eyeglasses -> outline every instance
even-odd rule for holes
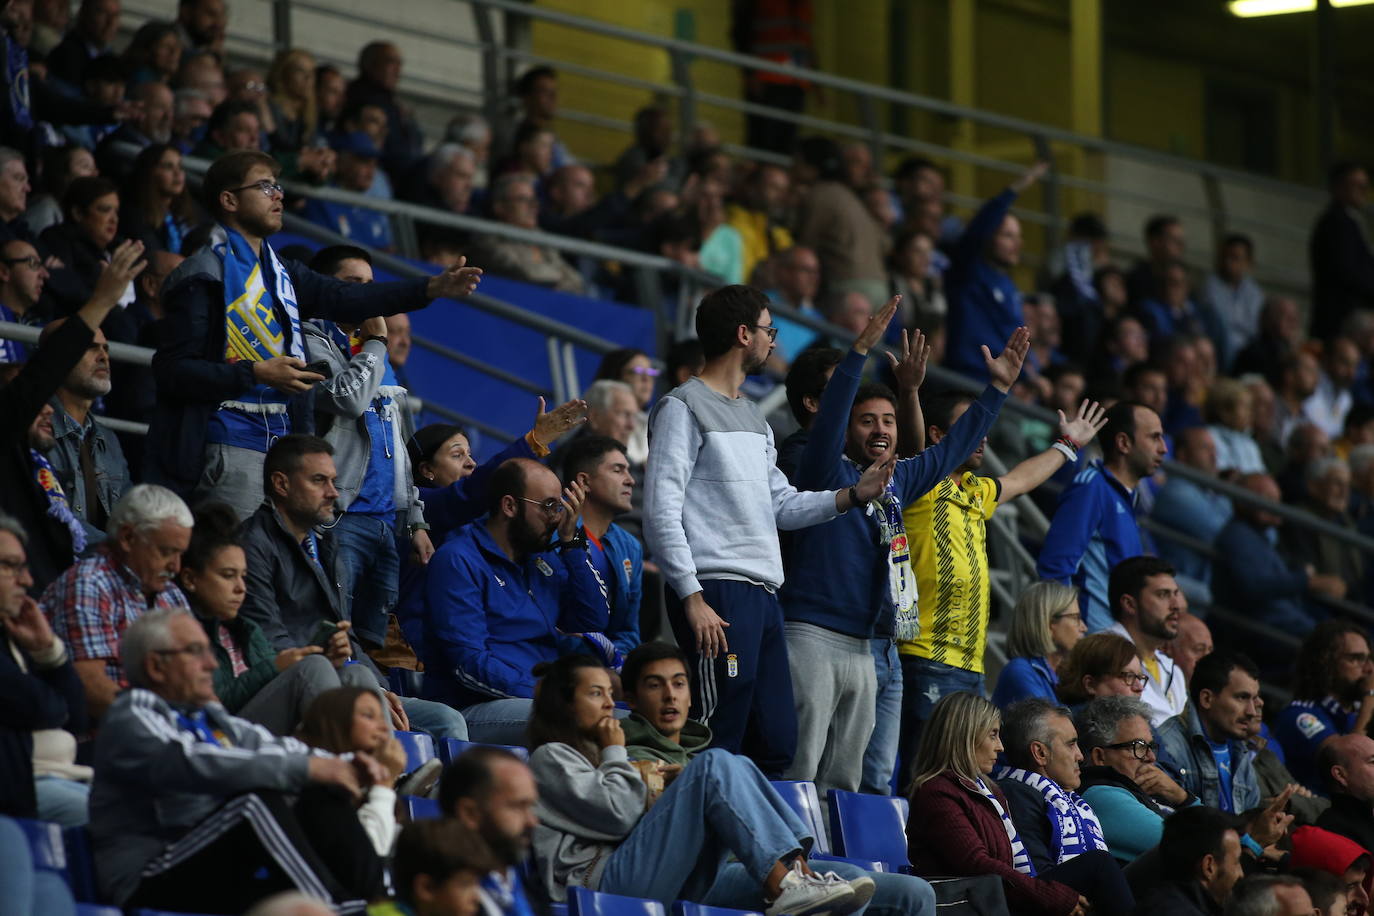
[[[29,571],[29,565],[24,561],[5,559],[0,559],[0,574],[17,577]]]
[[[752,325],[749,327],[762,332],[768,335],[770,341],[775,341],[779,331],[778,326],[768,326]]]
[[[555,516],[561,515],[565,511],[566,507],[560,499],[554,498],[541,501],[523,497],[518,497],[523,501],[531,503],[538,506],[545,514]]]
[[[660,370],[652,367],[629,367],[628,371],[634,375],[650,377],[656,377],[660,374]]]
[[[166,656],[171,655],[185,654],[193,658],[205,658],[210,652],[209,644],[202,642],[190,644],[179,648],[171,649],[158,649],[154,650],[157,654]]]
[[[1344,653],[1340,655],[1341,660],[1363,666],[1369,663],[1371,659],[1370,653]]]
[[[42,266],[42,261],[38,258],[34,256],[20,258],[6,258],[1,261],[6,264],[22,264],[31,270],[39,270]]]
[[[1148,684],[1149,680],[1149,675],[1142,673],[1136,673],[1127,671],[1123,671],[1115,675],[1129,686],[1134,686],[1138,685],[1142,688]]]
[[[284,196],[284,189],[280,184],[271,181],[263,180],[251,184],[236,188],[228,189],[231,193],[236,193],[253,189],[257,189],[270,199],[275,196]]]
[[[1121,750],[1130,750],[1135,758],[1139,760],[1147,760],[1149,756],[1158,752],[1158,742],[1135,739],[1130,741],[1106,745],[1106,749]]]
[[[1082,616],[1080,612],[1063,612],[1052,615],[1051,622],[1066,619],[1072,620],[1075,622],[1081,622]]]

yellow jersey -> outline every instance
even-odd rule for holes
[[[957,480],[946,476],[931,490],[908,505],[904,511],[904,523],[912,550],[912,562],[917,579],[920,635],[916,641],[899,643],[899,653],[920,657],[981,674],[990,606],[990,593],[985,524],[998,505],[1000,482],[965,471]]]

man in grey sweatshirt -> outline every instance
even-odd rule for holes
[[[733,284],[704,297],[696,314],[696,331],[706,357],[704,372],[660,398],[649,419],[650,450],[645,485],[645,537],[665,577],[669,620],[693,667],[692,716],[713,730],[716,747],[749,755],[769,778],[779,778],[796,752],[797,726],[781,609],[776,595],[784,576],[776,532],[822,523],[882,493],[892,475],[896,452],[872,464],[853,487],[839,491],[798,492],[776,466],[773,436],[756,405],[737,391],[747,375],[761,370],[773,348],[776,333],[762,292]]]

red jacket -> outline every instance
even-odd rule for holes
[[[972,785],[949,771],[924,783],[911,799],[911,813],[907,827],[908,855],[916,873],[928,877],[997,875],[1002,878],[1009,907],[1014,911],[1055,916],[1065,916],[1073,911],[1079,900],[1078,892],[1065,884],[1024,874],[1012,868],[1012,848],[1001,817],[988,799]],[[1006,810],[1006,800],[995,784],[988,780],[987,784]]]

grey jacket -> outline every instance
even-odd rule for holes
[[[350,358],[346,357],[331,337],[329,323],[321,319],[302,323],[308,359],[329,361],[332,376],[314,387],[318,428],[335,449],[334,457],[338,475],[335,485],[339,493],[337,508],[346,512],[358,494],[371,456],[371,441],[364,415],[379,397],[390,398],[382,418],[392,432],[389,448],[394,457],[393,494],[397,508],[406,512],[408,525],[424,526],[423,505],[413,481],[409,454],[406,446],[404,418],[409,415],[408,392],[399,385],[382,387],[387,352],[384,344],[375,340],[364,343],[361,352]]]
[[[88,414],[85,426],[80,426],[68,415],[59,399],[53,396],[50,403],[54,409],[53,430],[56,446],[46,454],[69,501],[73,512],[83,523],[89,548],[106,540],[106,533],[88,522],[90,501],[96,498],[107,516],[131,483],[129,469],[117,436],[108,428],[97,422],[93,414]],[[95,471],[97,493],[88,495],[80,464],[80,450],[82,438],[90,435]]]
[[[539,874],[551,901],[564,902],[568,885],[596,889],[609,854],[628,836],[644,814],[647,788],[621,745],[602,749],[600,766],[595,767],[576,749],[564,743],[548,743],[534,750],[529,762],[539,790],[533,848]]]
[[[297,792],[308,783],[308,757],[323,754],[294,739],[275,736],[265,728],[232,716],[216,702],[204,707],[210,725],[228,737],[226,748],[201,741],[178,723],[179,710],[150,690],[136,688],[120,693],[105,716],[95,744],[95,773],[90,800],[90,829],[100,891],[121,907],[137,887],[143,868],[168,845],[178,840],[232,797],[257,790]]]
[[[1165,721],[1158,729],[1160,746],[1159,765],[1186,790],[1199,798],[1203,805],[1221,808],[1220,782],[1217,765],[1194,704],[1189,702],[1184,712]],[[1240,814],[1260,804],[1261,796],[1251,754],[1241,741],[1228,741],[1231,753],[1233,813]]]

